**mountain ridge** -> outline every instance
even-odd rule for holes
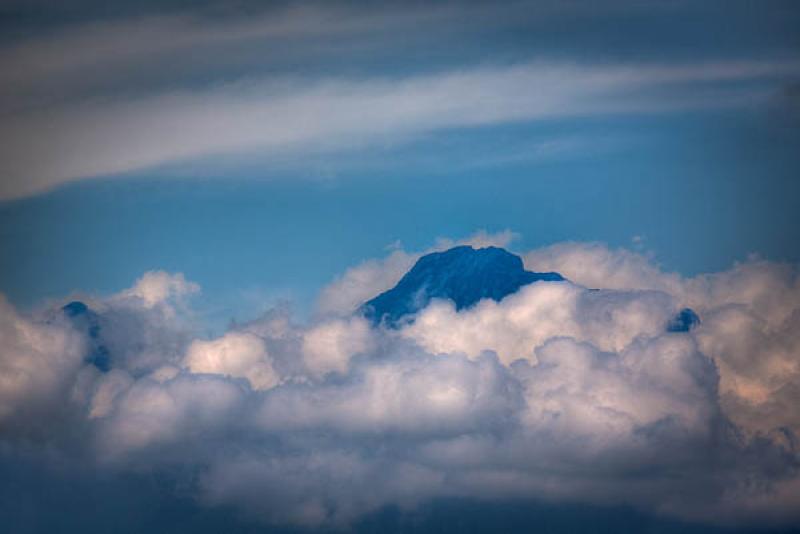
[[[523,286],[539,281],[555,282],[566,281],[563,276],[555,272],[539,273],[525,270],[521,257],[499,247],[472,248],[469,244],[423,255],[394,287],[363,304],[360,310],[374,325],[383,324],[394,326],[423,308],[433,299],[439,298],[450,299],[458,310],[468,308],[485,298],[499,301],[508,295],[516,292]]]

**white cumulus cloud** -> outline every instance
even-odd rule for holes
[[[725,271],[688,278],[664,272],[646,256],[597,244],[566,243],[524,254],[528,269],[563,272],[570,282],[535,282],[498,302],[486,300],[459,312],[449,301],[435,300],[399,329],[372,326],[353,311],[360,278],[375,291],[398,278],[398,267],[421,254],[398,249],[348,272],[326,290],[332,301],[352,303],[300,324],[281,308],[209,340],[194,332],[188,303],[178,302],[197,287],[178,274],[147,274],[131,291],[90,301],[99,327],[94,338],[56,311],[28,317],[1,303],[0,439],[9,447],[62,447],[64,456],[77,449],[90,451],[97,470],[195,473],[185,485],[200,504],[232,507],[255,521],[312,526],[345,526],[388,505],[408,509],[437,498],[524,499],[632,506],[650,512],[702,522],[796,522],[800,423],[800,305],[797,267],[752,258]],[[687,305],[699,314],[701,322],[688,332],[668,332],[669,319]],[[84,357],[98,344],[108,350],[111,369],[104,373]],[[28,432],[33,415],[42,423],[36,434]],[[482,234],[479,243],[498,242]]]

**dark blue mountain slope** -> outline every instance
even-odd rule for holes
[[[458,310],[470,307],[482,299],[489,298],[498,301],[519,290],[522,286],[538,281],[564,281],[559,273],[536,273],[525,270],[521,258],[501,248],[491,247],[476,249],[469,246],[459,246],[445,251],[428,254],[420,258],[412,268],[398,283],[395,287],[377,296],[362,306],[362,313],[375,324],[383,323],[389,326],[395,326],[402,319],[415,313],[425,307],[433,298],[452,300]]]
[[[85,332],[89,339],[89,347],[85,360],[94,365],[101,371],[106,372],[110,370],[111,366],[111,355],[100,339],[100,319],[99,315],[81,301],[72,301],[62,307],[62,311],[66,317],[68,317],[74,326],[79,330]]]
[[[403,322],[412,320],[414,314],[428,305],[432,299],[450,299],[458,310],[468,308],[482,299],[489,298],[496,301],[516,292],[523,286],[538,281],[558,282],[566,279],[556,272],[539,273],[526,271],[521,258],[501,248],[491,247],[476,249],[469,246],[460,246],[441,252],[436,252],[422,256],[394,287],[363,304],[360,310],[374,325],[383,324],[393,328]],[[698,315],[689,308],[683,308],[665,327],[668,332],[688,332],[700,323]]]

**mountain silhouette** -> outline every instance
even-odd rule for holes
[[[85,361],[92,364],[105,373],[111,369],[111,356],[107,348],[102,342],[100,335],[101,331],[100,322],[100,316],[83,302],[79,301],[72,301],[60,308],[64,314],[72,323],[75,328],[83,332],[87,335],[89,342],[88,351],[85,358]]]
[[[432,299],[450,299],[458,310],[465,309],[486,298],[498,301],[519,290],[522,286],[539,281],[556,282],[566,280],[556,272],[538,273],[525,270],[520,257],[499,247],[474,248],[470,246],[458,246],[442,252],[435,252],[422,256],[394,287],[365,303],[360,310],[375,326],[382,323],[392,327],[427,306]]]

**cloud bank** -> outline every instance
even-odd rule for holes
[[[800,455],[797,438],[800,428],[800,282],[796,267],[752,258],[723,272],[687,278],[662,271],[645,256],[596,244],[564,243],[524,254],[527,268],[562,272],[571,282],[536,282],[498,302],[487,300],[458,313],[448,301],[433,301],[412,323],[395,330],[374,327],[347,308],[365,292],[391,286],[418,254],[399,249],[350,270],[324,290],[320,315],[303,325],[279,308],[210,340],[194,333],[188,296],[199,288],[179,275],[147,273],[128,291],[87,301],[96,313],[95,329],[55,308],[24,316],[4,300],[0,305],[0,453],[7,459],[20,450],[67,459],[77,456],[102,473],[189,472],[185,490],[204,507],[230,507],[256,523],[340,528],[391,505],[408,511],[437,498],[506,499],[631,506],[649,513],[709,523],[792,525],[799,521]],[[702,322],[688,332],[667,332],[668,320],[686,305],[696,309]],[[86,356],[100,344],[112,357],[105,373]],[[507,243],[511,234],[475,236],[476,243]]]

